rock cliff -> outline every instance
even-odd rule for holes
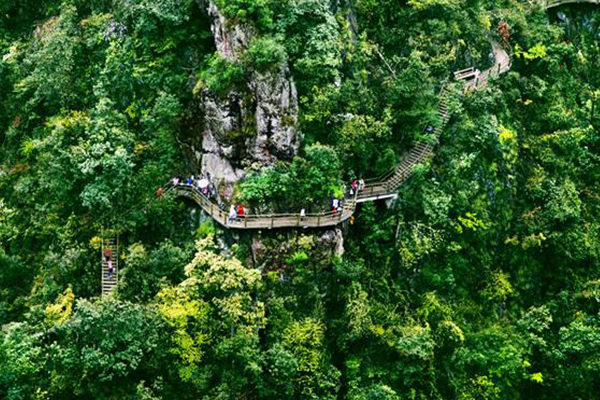
[[[241,179],[249,168],[255,169],[272,164],[280,159],[291,159],[299,150],[300,138],[297,128],[298,112],[297,92],[286,61],[279,66],[265,71],[246,71],[245,87],[231,91],[226,97],[220,97],[205,88],[201,94],[201,110],[203,118],[201,149],[193,148],[196,160],[204,172],[208,172],[218,184],[220,196],[225,200],[231,200],[233,184]],[[211,19],[211,26],[218,55],[230,61],[239,62],[247,50],[253,38],[257,37],[257,32],[251,25],[243,23],[234,23],[223,16],[214,1],[210,0],[203,3]]]

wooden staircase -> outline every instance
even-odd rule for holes
[[[111,238],[109,239],[103,239],[101,256],[102,272],[102,296],[107,295],[113,292],[117,288],[118,282],[119,266],[118,239]],[[106,250],[110,250],[111,254],[111,258],[114,270],[112,277],[109,277],[108,264],[104,255]]]
[[[347,196],[344,200],[342,210],[338,212],[333,211],[310,214],[301,217],[298,209],[289,213],[269,214],[248,214],[229,222],[227,210],[222,208],[213,200],[204,195],[192,185],[181,184],[177,185],[169,183],[165,186],[165,190],[172,191],[178,196],[186,197],[197,203],[207,214],[224,227],[231,229],[266,229],[299,227],[306,228],[318,228],[335,226],[351,218],[355,211],[358,203],[394,198],[398,197],[398,188],[414,173],[416,165],[421,163],[433,155],[435,147],[450,117],[449,102],[451,94],[447,85],[443,85],[439,95],[438,120],[427,133],[430,135],[420,142],[407,153],[393,170],[383,176],[375,179],[367,180],[363,189],[351,196]],[[490,78],[495,77],[508,71],[511,67],[509,54],[496,42],[492,42],[492,48],[495,59],[494,65],[489,69],[481,71],[470,68],[458,71],[454,75],[455,81],[462,81],[466,94],[486,87]]]

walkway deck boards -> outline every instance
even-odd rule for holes
[[[430,138],[419,143],[409,151],[395,168],[383,177],[375,180],[367,181],[363,189],[351,197],[344,199],[342,212],[328,212],[317,214],[307,214],[302,219],[299,212],[284,214],[254,215],[250,214],[229,222],[227,210],[222,210],[214,201],[208,198],[195,188],[189,185],[168,186],[165,188],[180,196],[188,198],[195,202],[210,216],[222,226],[232,229],[265,229],[288,228],[311,228],[332,227],[344,222],[351,218],[355,211],[357,204],[369,201],[395,198],[399,187],[412,176],[417,165],[427,161],[434,153],[434,146],[438,141],[450,117],[447,101],[447,92],[444,86],[439,94],[440,102],[438,108],[439,124],[435,126]],[[490,78],[510,70],[510,59],[508,54],[498,43],[492,42],[492,46],[495,57],[495,63],[490,69],[480,72],[472,68],[465,69],[456,73],[457,80],[464,80],[465,91],[468,92],[481,89],[486,87]]]

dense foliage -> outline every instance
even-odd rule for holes
[[[249,24],[258,33],[239,63],[217,56],[204,1],[180,0],[2,0],[0,8],[0,397],[11,400],[48,399],[379,399],[597,399],[600,382],[600,79],[600,8],[575,4],[546,12],[538,5],[513,1],[395,0],[215,0],[230,24]],[[485,90],[452,97],[452,116],[433,159],[419,168],[391,208],[379,203],[361,206],[353,223],[344,227],[344,254],[340,256],[326,239],[328,233],[304,230],[234,234],[222,231],[190,204],[167,196],[155,199],[154,190],[186,165],[179,139],[199,133],[198,91],[204,87],[223,97],[257,72],[288,63],[299,92],[303,148],[295,159],[252,173],[237,187],[236,198],[264,212],[319,208],[343,191],[343,181],[385,173],[420,136],[422,128],[436,119],[437,91],[453,70],[472,65],[489,67],[490,37],[502,42],[495,29],[500,22],[509,25],[513,68]],[[100,241],[119,234],[123,251],[118,294],[100,298]]]

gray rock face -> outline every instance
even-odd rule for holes
[[[223,57],[232,61],[236,60],[248,47],[251,37],[255,35],[254,29],[250,26],[230,23],[221,13],[214,1],[210,0],[206,6],[208,14],[213,20],[211,26],[211,30],[215,39],[215,43],[218,53]]]
[[[341,229],[338,228],[333,230],[329,230],[318,236],[317,237],[317,247],[322,249],[321,252],[329,256],[336,256],[341,257],[344,253],[344,242],[343,233]]]
[[[284,64],[267,71],[253,71],[246,87],[239,90],[244,94],[232,92],[223,100],[205,88],[202,92],[201,110],[204,116],[201,151],[193,150],[197,157],[201,152],[200,161],[202,170],[209,173],[218,183],[220,197],[230,201],[233,191],[233,185],[245,175],[245,169],[272,165],[279,159],[291,159],[299,151],[300,137],[296,127],[298,119],[298,104],[296,87],[292,79],[288,65]],[[234,62],[240,60],[256,33],[255,29],[249,25],[232,23],[222,15],[213,0],[209,0],[206,5],[207,12],[212,19],[211,29],[214,35],[216,48],[220,56]]]

